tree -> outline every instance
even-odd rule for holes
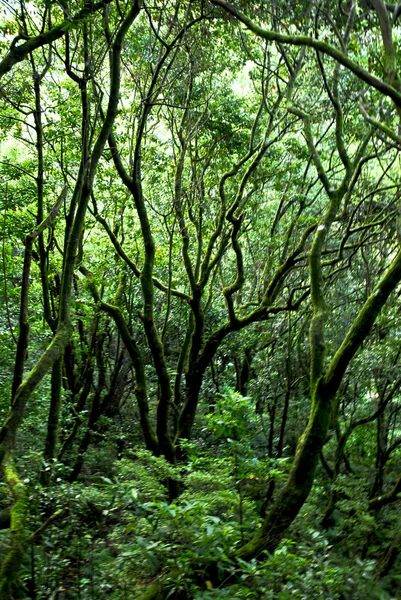
[[[3,272],[7,325],[17,338],[10,407],[0,433],[0,458],[13,503],[4,519],[12,535],[0,577],[4,598],[16,592],[17,564],[39,534],[24,531],[29,521],[28,488],[18,471],[28,468],[21,452],[27,434],[23,416],[41,384],[49,404],[35,408],[48,425],[41,435],[42,467],[37,475],[43,488],[56,489],[54,471],[72,485],[81,477],[91,478],[91,448],[100,446],[106,429],[120,456],[131,456],[142,444],[163,471],[169,501],[179,503],[186,493],[180,470],[192,462],[191,444],[200,443],[207,418],[236,476],[247,471],[240,458],[255,442],[228,411],[220,426],[212,415],[228,409],[215,398],[228,385],[255,398],[254,411],[263,426],[249,416],[256,437],[266,434],[265,453],[271,461],[293,458],[286,482],[267,475],[260,508],[263,517],[255,535],[245,535],[244,488],[237,484],[240,538],[227,560],[245,564],[275,550],[309,497],[320,459],[329,478],[327,502],[322,503],[323,526],[331,528],[342,492],[338,488],[343,466],[352,471],[347,451],[355,433],[376,426],[375,473],[365,504],[380,519],[380,508],[395,502],[400,487],[390,463],[399,450],[397,353],[393,352],[396,318],[394,304],[401,275],[397,220],[399,193],[397,170],[400,139],[395,125],[401,103],[396,63],[397,10],[377,1],[365,12],[357,4],[289,7],[277,1],[268,10],[248,2],[242,11],[222,0],[209,3],[60,5],[12,8],[3,31],[19,28],[0,65],[3,78],[4,134],[29,148],[7,153],[1,167],[10,179],[4,190],[4,222],[14,223],[19,234],[9,241],[3,228]],[[17,238],[25,240],[19,305],[7,279]],[[366,375],[365,351],[383,340],[394,359],[387,375],[382,359],[374,360],[373,378]],[[227,577],[196,555],[189,563],[196,580],[215,585]],[[143,598],[167,596],[177,576],[176,568],[144,593]],[[60,507],[38,525],[40,531],[66,515]],[[372,36],[382,47],[382,60],[365,45]],[[391,542],[382,572],[386,574],[397,544]],[[32,316],[33,296],[41,305],[39,318]],[[22,209],[19,223],[10,207],[16,201]],[[390,465],[390,482],[384,486],[385,465]],[[229,393],[230,402],[242,407],[240,397]],[[28,181],[32,195],[22,195]],[[118,428],[115,418],[127,414]]]

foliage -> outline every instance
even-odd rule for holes
[[[158,598],[391,599],[399,597],[401,405],[399,285],[401,281],[399,169],[401,90],[398,74],[400,39],[399,5],[381,2],[235,2],[117,1],[44,3],[5,2],[0,18],[0,234],[0,419],[0,551],[0,598]]]

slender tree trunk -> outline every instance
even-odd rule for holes
[[[62,377],[62,356],[54,364],[52,369],[51,386],[51,396],[47,427],[47,432],[43,457],[45,463],[41,473],[41,481],[42,485],[48,485],[50,480],[52,464],[57,455],[57,446],[59,430],[59,424],[61,405]]]
[[[16,432],[22,420],[29,397],[53,365],[60,357],[70,338],[71,331],[70,310],[72,285],[75,266],[75,259],[88,204],[91,194],[97,167],[117,114],[120,83],[120,61],[123,41],[130,27],[139,13],[140,7],[139,2],[135,1],[119,28],[114,39],[111,55],[111,72],[109,101],[106,117],[91,154],[90,165],[85,173],[81,170],[81,175],[84,179],[83,186],[81,181],[77,181],[75,195],[80,196],[64,256],[64,264],[60,298],[59,321],[54,338],[35,366],[19,386],[16,392],[11,410],[0,431],[0,463],[1,465],[8,451],[14,449]]]

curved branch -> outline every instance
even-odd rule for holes
[[[370,500],[368,504],[370,510],[376,510],[399,499],[398,494],[401,494],[401,475],[400,475],[393,488],[387,493],[379,496]]]
[[[401,107],[401,93],[391,85],[373,75],[352,60],[342,52],[330,44],[326,42],[302,35],[288,35],[265,29],[256,24],[235,7],[224,0],[211,0],[212,3],[219,6],[232,15],[246,26],[250,30],[258,36],[269,41],[298,46],[305,46],[313,48],[333,58],[353,73],[360,79],[383,94],[391,98],[396,106]]]
[[[359,313],[340,347],[333,358],[324,380],[324,385],[327,397],[332,398],[336,393],[346,369],[360,347],[369,334],[374,323],[377,317],[388,298],[401,280],[401,252],[399,252],[391,265],[385,273],[381,280],[367,300]]]
[[[30,38],[24,43],[18,46],[15,45],[20,39],[24,39],[20,35],[15,38],[11,44],[9,51],[0,63],[0,78],[12,69],[14,65],[26,59],[28,55],[37,49],[49,44],[65,35],[69,31],[75,28],[81,22],[91,14],[102,9],[113,0],[102,0],[95,4],[89,1],[85,5],[83,9],[78,12],[73,16],[68,17],[50,30],[37,36]]]

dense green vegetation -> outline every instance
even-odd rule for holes
[[[269,2],[211,0],[51,1],[3,0],[0,21],[0,206],[1,228],[0,311],[0,599],[12,599],[260,599],[392,600],[401,597],[400,557],[401,439],[401,221],[401,82],[398,72],[401,6],[380,1]]]

